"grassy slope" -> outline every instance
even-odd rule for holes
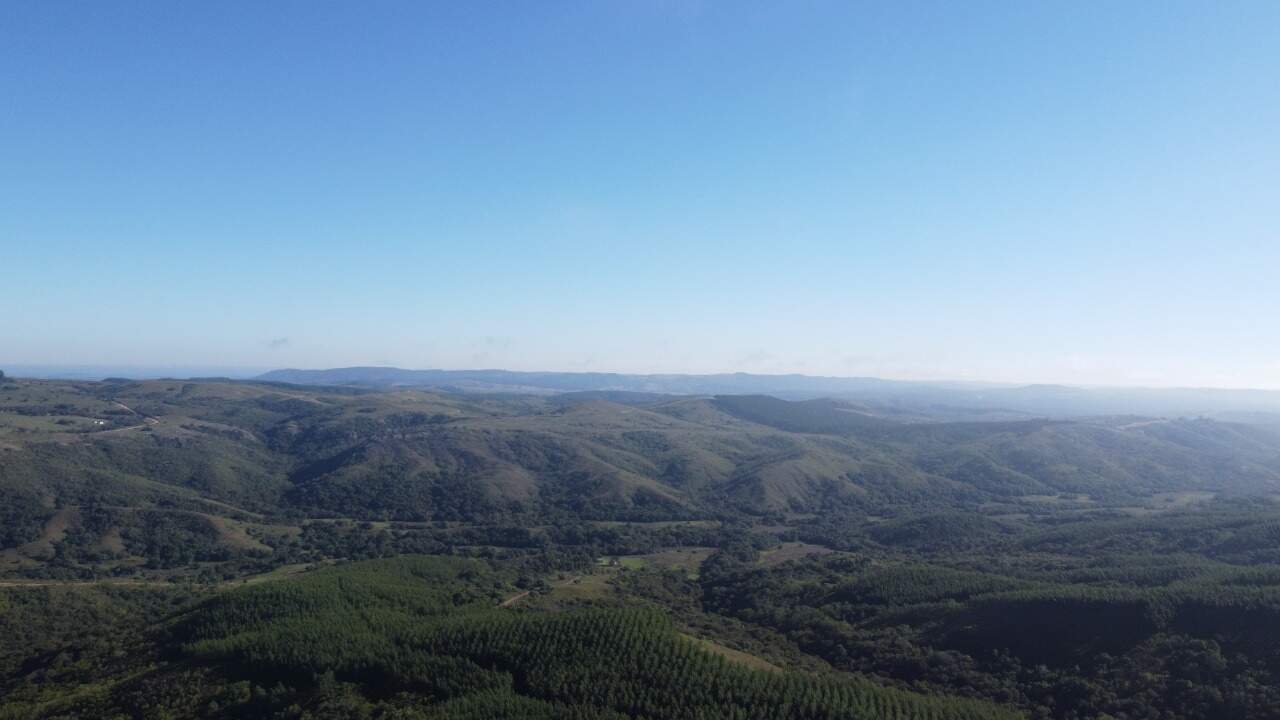
[[[261,549],[237,522],[260,522],[263,515],[295,514],[400,520],[490,520],[497,517],[562,512],[596,520],[650,520],[716,517],[731,512],[860,510],[875,513],[902,507],[968,508],[1069,494],[1115,503],[1156,494],[1230,490],[1275,492],[1280,486],[1280,443],[1266,430],[1209,421],[1137,421],[897,424],[830,400],[793,403],[758,397],[671,400],[640,405],[614,403],[592,397],[552,401],[529,397],[450,396],[410,390],[383,393],[251,383],[166,381],[95,383],[20,381],[0,389],[0,489],[5,497],[0,562],[11,568],[33,559],[48,559],[65,533],[90,532],[103,552],[130,555],[128,531],[138,518],[110,508],[141,508],[200,515],[232,519],[193,524],[191,530],[236,553]],[[113,515],[112,521],[87,528],[81,507]]]

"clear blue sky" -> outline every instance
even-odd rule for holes
[[[1280,2],[638,2],[22,2],[0,5],[0,363],[322,367],[372,363],[419,367],[680,372],[743,371],[1043,382],[1280,387]]]

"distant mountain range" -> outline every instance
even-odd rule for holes
[[[801,375],[715,374],[711,375],[524,372],[501,370],[411,370],[388,367],[352,367],[321,370],[277,369],[258,376],[255,380],[317,386],[348,385],[377,388],[414,387],[463,392],[542,394],[580,392],[637,393],[672,395],[769,395],[794,400],[837,397],[888,411],[919,415],[933,419],[1013,419],[1019,416],[1082,416],[1127,414],[1162,417],[1207,415],[1264,424],[1280,424],[1280,391],[1177,388],[1107,388],[1054,385],[1007,385],[984,383],[899,381],[873,378],[826,377]]]
[[[493,369],[473,370],[410,370],[388,367],[351,367],[322,370],[274,370],[256,377],[261,380],[299,384],[330,385],[340,384],[379,387],[453,387],[466,390],[496,390],[546,393],[592,391],[620,391],[686,395],[695,394],[769,394],[827,396],[834,393],[899,392],[917,387],[954,388],[969,387],[962,384],[929,384],[868,378],[825,377],[800,375],[759,375],[742,373],[705,375],[663,374],[648,375],[582,372],[523,372]]]
[[[250,367],[211,365],[69,365],[14,364],[0,363],[0,369],[12,377],[25,378],[67,380],[101,380],[107,378],[149,379],[172,378],[216,378],[245,379],[253,377],[269,369],[268,367]]]

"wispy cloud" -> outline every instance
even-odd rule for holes
[[[283,348],[289,345],[290,341],[288,337],[278,337],[270,340],[266,343],[268,348],[274,350]]]

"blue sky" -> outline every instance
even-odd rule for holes
[[[1280,2],[659,2],[4,3],[0,19],[0,363],[306,367],[376,364],[422,367],[669,372],[741,371],[1098,384],[1280,387]]]

